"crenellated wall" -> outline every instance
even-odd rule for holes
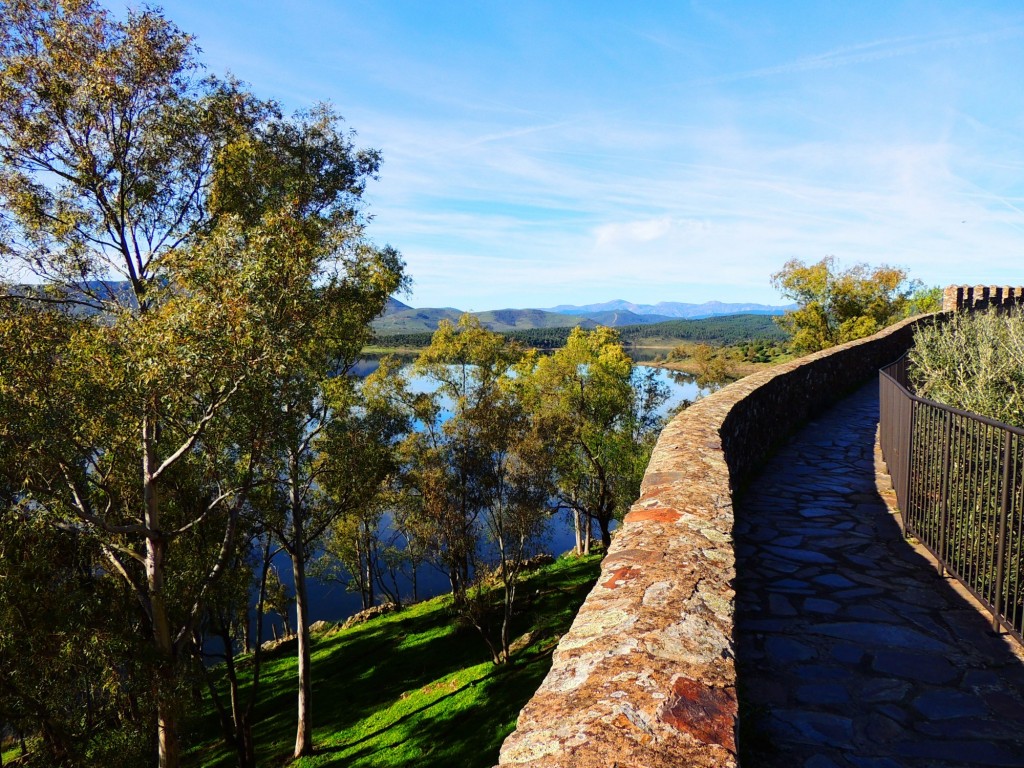
[[[662,768],[735,766],[737,705],[733,648],[733,494],[780,442],[800,424],[876,374],[878,368],[902,354],[911,343],[913,327],[921,318],[900,323],[875,335],[749,376],[695,403],[671,421],[662,432],[645,475],[640,499],[633,505],[603,561],[601,576],[555,651],[552,668],[502,747],[499,765],[526,768]]]
[[[1024,303],[1024,287],[998,286],[949,286],[944,290],[943,301],[943,311],[957,311],[967,309],[974,309],[989,306],[1007,307]]]

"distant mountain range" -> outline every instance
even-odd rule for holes
[[[698,304],[675,302],[660,302],[656,304],[636,304],[623,300],[614,300],[606,302],[586,305],[561,305],[545,310],[550,312],[573,315],[606,312],[626,312],[642,316],[659,316],[660,319],[652,322],[677,318],[694,319],[733,314],[751,314],[780,315],[796,305],[777,306],[749,303],[726,303],[715,301]]]
[[[601,325],[609,327],[650,324],[676,319],[695,319],[737,314],[782,315],[790,306],[774,306],[750,303],[707,302],[703,304],[664,302],[654,305],[635,304],[621,299],[597,304],[577,306],[563,305],[547,309],[504,309],[470,313],[480,318],[483,327],[496,331],[504,331],[581,326],[591,328]],[[454,308],[414,308],[392,298],[381,317],[371,323],[378,334],[423,332],[435,330],[443,318],[455,322],[464,312]]]
[[[561,305],[546,309],[502,309],[471,313],[479,318],[483,326],[494,331],[507,331],[581,327],[590,329],[598,326],[615,327],[647,325],[680,319],[699,319],[737,314],[780,315],[797,305],[777,306],[748,303],[707,302],[702,304],[663,302],[654,305],[636,304],[621,299],[589,305]],[[456,308],[413,308],[392,297],[388,301],[383,314],[371,323],[374,329],[380,335],[435,331],[442,319],[455,323],[465,312]],[[69,291],[69,297],[80,301],[95,298],[102,300],[113,299],[130,306],[135,300],[127,281],[94,281],[82,284],[81,293]],[[38,286],[24,285],[12,288],[15,294],[27,294],[39,290]],[[91,314],[103,310],[81,306],[76,311],[82,314]]]

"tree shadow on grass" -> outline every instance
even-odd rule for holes
[[[519,710],[531,696],[550,667],[550,656],[557,638],[566,631],[597,573],[599,563],[595,558],[561,566],[557,573],[534,573],[520,585],[521,607],[513,622],[512,637],[532,632],[533,643],[507,666],[490,668],[483,676],[467,682],[456,673],[491,660],[480,635],[470,627],[458,626],[449,605],[416,606],[349,631],[315,638],[313,652],[313,692],[314,743],[324,745],[300,765],[365,765],[406,764],[401,757],[411,750],[427,760],[411,759],[419,765],[492,765],[502,740],[512,728]],[[296,687],[293,659],[276,659],[264,683],[256,716],[257,755],[262,766],[288,763],[296,725],[295,707]],[[386,720],[389,707],[429,686],[444,684],[457,687],[380,727],[372,721],[375,716]],[[207,767],[232,765],[230,753],[215,762],[209,747],[198,763]],[[447,722],[451,714],[462,724],[441,735],[436,724]],[[472,759],[457,751],[460,744],[471,750]],[[455,747],[445,744],[450,737]],[[356,747],[357,754],[345,754]]]
[[[476,678],[398,718],[394,722],[350,742],[326,747],[318,752],[329,758],[317,761],[317,766],[394,766],[414,763],[419,768],[446,768],[450,766],[488,766],[496,763],[501,743],[512,729],[519,710],[537,688],[550,666],[551,652],[551,648],[522,658],[508,666],[493,666],[481,677]],[[479,692],[470,706],[446,706],[474,687]],[[393,732],[395,739],[386,739]],[[349,751],[362,745],[358,751]]]

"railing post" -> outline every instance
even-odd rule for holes
[[[940,497],[939,533],[938,546],[937,569],[940,576],[944,576],[946,555],[945,549],[946,539],[946,530],[948,523],[948,491],[951,455],[952,414],[945,410],[944,415],[945,419],[943,445],[943,464]]]
[[[917,401],[907,398],[901,398],[908,405],[906,418],[902,420],[903,433],[900,439],[906,450],[901,462],[903,468],[901,486],[902,486],[901,517],[904,538],[907,536],[908,521],[911,515],[910,504],[910,481],[911,469],[914,451],[915,421]]]
[[[996,581],[995,600],[993,608],[993,631],[998,633],[1001,623],[1001,607],[1004,577],[1003,570],[1005,557],[1006,539],[1006,531],[1010,490],[1010,472],[1012,444],[1010,431],[1006,431],[1004,440],[1002,481],[998,546],[996,569]]]

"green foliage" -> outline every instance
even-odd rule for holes
[[[772,315],[740,314],[698,319],[681,319],[646,325],[624,326],[618,329],[624,344],[637,344],[647,340],[686,341],[706,343],[715,346],[726,346],[754,340],[784,341],[789,335],[773,321]]]
[[[929,287],[919,286],[911,295],[906,310],[906,316],[910,317],[922,314],[930,314],[938,312],[942,310],[943,300],[943,290],[940,286]]]
[[[141,702],[143,707],[148,686],[148,653],[135,624],[123,620],[130,610],[115,581],[91,570],[99,543],[87,536],[62,533],[53,529],[27,504],[0,509],[0,723],[16,728],[27,736],[30,753],[26,766],[138,765],[145,761],[149,748],[143,722],[127,715]]]
[[[906,316],[911,296],[920,287],[918,283],[908,281],[905,271],[883,265],[874,268],[864,264],[858,264],[843,270],[838,269],[834,257],[829,256],[816,263],[808,265],[797,259],[789,260],[780,271],[772,275],[772,284],[785,297],[800,304],[798,309],[786,313],[778,322],[792,337],[792,346],[799,353],[813,352],[872,334]]]
[[[527,409],[512,371],[517,364],[530,368],[532,356],[525,358],[522,348],[501,335],[483,328],[478,317],[464,314],[457,327],[443,320],[430,345],[418,358],[414,368],[439,383],[435,393],[420,396],[418,406],[424,428],[408,436],[403,445],[407,459],[406,488],[411,500],[411,527],[448,573],[456,605],[464,619],[476,627],[490,648],[495,663],[506,663],[510,657],[509,624],[513,614],[517,583],[525,559],[536,545],[546,521],[552,458],[555,447],[538,428],[539,423]],[[504,611],[499,627],[491,626],[485,615],[482,573],[492,566],[504,590]],[[486,539],[496,554],[496,563],[486,561],[482,539]],[[441,397],[447,399],[450,416],[440,424]]]
[[[914,345],[910,353],[911,373],[916,391],[922,396],[967,411],[984,415],[1015,426],[1024,428],[1024,324],[1024,311],[1016,309],[1010,312],[993,311],[955,314],[947,322],[921,327],[915,333]]]
[[[15,502],[27,505],[59,536],[76,533],[96,540],[89,566],[118,584],[123,621],[150,645],[150,684],[135,717],[158,733],[160,765],[177,765],[176,724],[181,702],[179,695],[194,631],[224,572],[239,561],[238,547],[255,478],[275,476],[266,459],[279,456],[300,403],[323,402],[323,378],[352,362],[368,335],[367,325],[402,282],[402,261],[392,249],[377,249],[365,240],[359,204],[365,181],[376,174],[380,156],[373,150],[356,150],[337,116],[326,106],[285,118],[276,104],[258,101],[234,82],[201,77],[192,39],[148,7],[118,20],[89,0],[4,3],[0,39],[0,249],[6,268],[30,270],[44,282],[37,290],[5,293],[0,314],[0,346],[15,352],[0,358],[0,412],[6,445],[16,446],[20,457]],[[123,291],[107,288],[112,276],[127,282]]]
[[[410,415],[404,402],[406,385],[395,358],[385,358],[380,365],[354,392],[354,406],[332,416],[333,424],[322,447],[320,482],[330,494],[333,508],[337,513],[328,527],[323,544],[323,556],[315,564],[316,576],[321,579],[338,582],[360,595],[363,609],[376,604],[379,590],[392,602],[398,602],[397,588],[385,578],[385,572],[403,569],[403,550],[394,543],[399,533],[392,529],[389,541],[382,540],[383,520],[386,512],[394,510],[401,502],[393,487],[400,465],[397,442],[411,430]]]
[[[909,480],[908,525],[925,544],[940,554],[949,571],[957,575],[976,593],[996,602],[997,582],[1002,580],[1002,601],[997,608],[1020,632],[1024,593],[1021,588],[1021,575],[1024,570],[1024,544],[1019,527],[1000,525],[1002,504],[1009,500],[1011,521],[1019,514],[1019,479],[1005,486],[1003,472],[1008,466],[1011,478],[1019,476],[1022,459],[1020,439],[974,419],[954,416],[947,419],[942,411],[923,406],[915,410],[913,464]],[[1006,312],[993,309],[955,314],[918,329],[909,356],[908,378],[912,389],[925,398],[1024,429],[1024,308]]]
[[[514,637],[530,636],[530,641],[512,663],[495,667],[473,630],[452,623],[450,596],[437,598],[345,630],[317,637],[314,643],[315,685],[320,703],[316,716],[317,753],[292,763],[300,768],[336,766],[375,768],[418,766],[425,768],[494,766],[500,745],[515,726],[516,716],[549,670],[553,646],[567,629],[599,572],[600,557],[566,557],[524,577],[522,605],[512,627]],[[285,652],[267,660],[258,710],[257,755],[259,765],[274,765],[289,756],[294,732],[294,658]],[[193,720],[193,747],[185,757],[191,768],[228,768],[233,756],[218,740],[213,712],[208,709]],[[500,590],[492,590],[492,611],[500,613]]]
[[[520,376],[529,403],[556,441],[555,482],[560,505],[592,519],[600,526],[603,544],[610,544],[610,522],[625,513],[629,504],[639,496],[639,487],[660,423],[655,414],[667,396],[665,389],[657,383],[652,371],[641,380],[639,388],[634,387],[632,362],[625,352],[616,331],[600,327],[592,331],[573,329],[564,347],[548,356],[540,357],[533,368],[522,370]]]
[[[736,345],[735,349],[743,362],[760,363],[771,363],[782,357],[785,353],[784,344],[763,340],[756,340]]]

